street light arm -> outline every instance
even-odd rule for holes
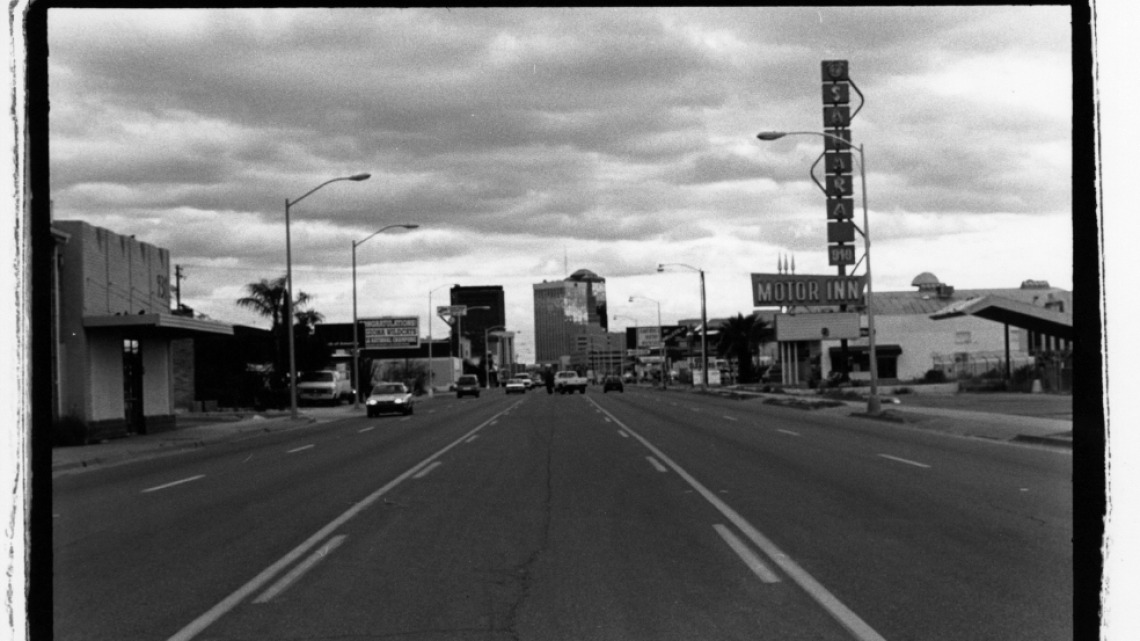
[[[770,132],[762,132],[756,136],[757,138],[764,141],[770,141],[779,139],[787,136],[800,135],[811,135],[833,140],[855,150],[862,150],[862,145],[857,145],[839,136],[825,132],[809,131],[801,131],[783,132],[774,131]]]
[[[374,232],[365,238],[359,241],[353,241],[353,246],[356,247],[362,244],[373,237],[386,230],[395,228],[414,229],[418,228],[419,224],[392,224],[384,227]]]
[[[353,181],[361,181],[369,179],[371,174],[365,173],[350,176],[340,177],[332,179],[318,185],[299,197],[291,201],[286,200],[288,207],[296,204],[308,196],[317,191],[325,186],[334,182],[350,180]]]

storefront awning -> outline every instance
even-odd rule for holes
[[[983,296],[954,303],[932,314],[931,318],[936,320],[971,315],[1029,330],[1037,333],[1069,340],[1073,339],[1072,315],[1023,302],[998,296]]]
[[[134,337],[158,337],[171,339],[188,338],[204,335],[234,335],[233,325],[224,323],[170,314],[150,313],[152,314],[88,316],[83,318],[83,325],[88,331],[115,330]]]
[[[876,357],[896,357],[902,354],[902,347],[896,344],[887,344],[885,345],[876,345]],[[848,351],[850,355],[856,355],[869,352],[869,346],[865,345],[848,345]],[[842,355],[842,347],[829,347],[829,353],[833,361],[837,359]]]

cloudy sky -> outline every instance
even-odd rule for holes
[[[329,179],[368,171],[371,180],[330,184],[291,208],[294,287],[310,294],[329,323],[352,319],[352,243],[389,224],[416,223],[420,230],[388,230],[358,247],[359,316],[420,315],[425,334],[429,305],[445,304],[449,285],[503,285],[510,327],[519,331],[520,361],[533,358],[533,285],[586,267],[606,278],[612,327],[656,324],[656,305],[629,296],[657,299],[665,323],[700,316],[699,277],[682,269],[658,274],[657,263],[681,263],[706,270],[709,317],[751,312],[750,273],[775,272],[781,256],[794,256],[797,274],[834,274],[827,262],[824,199],[808,174],[823,145],[812,135],[761,143],[760,130],[822,130],[820,61],[843,58],[866,101],[852,125],[853,139],[865,147],[875,291],[910,290],[913,277],[927,270],[958,289],[1015,287],[1028,278],[1072,288],[1071,73],[1068,7],[582,9],[49,10],[51,183],[55,219],[80,219],[167,249],[184,271],[182,302],[218,321],[268,326],[234,304],[246,283],[285,274],[285,204]]]

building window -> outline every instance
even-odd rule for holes
[[[956,332],[955,337],[955,344],[971,344],[971,332],[967,331],[962,331],[960,332]]]

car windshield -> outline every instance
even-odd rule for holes
[[[406,393],[406,387],[401,384],[379,384],[374,386],[372,394],[376,395],[397,394]]]
[[[299,379],[300,382],[333,382],[334,376],[332,372],[308,372],[301,375]]]
[[[459,378],[458,383],[464,385],[469,385],[478,383],[476,377],[472,376],[463,376]]]

